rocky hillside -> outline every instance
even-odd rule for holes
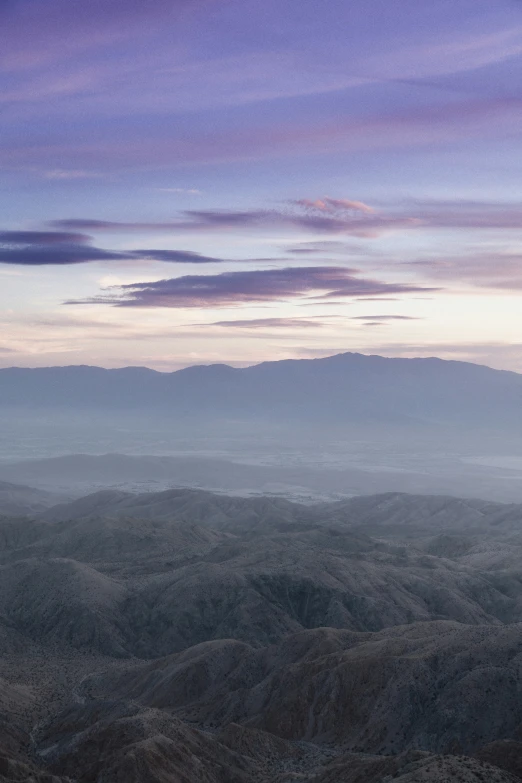
[[[8,482],[0,481],[0,513],[5,515],[14,516],[32,514],[37,514],[45,510],[54,506],[64,500],[60,495],[43,490]]]
[[[0,518],[0,780],[96,783],[190,781],[213,783],[339,783],[447,781],[515,783],[522,781],[522,514],[519,506],[447,498],[388,494],[308,507],[272,498],[234,498],[187,489],[141,495],[106,491],[18,518]]]

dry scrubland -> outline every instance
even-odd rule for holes
[[[110,490],[53,506],[55,498],[24,488],[4,485],[0,540],[0,780],[90,783],[365,783],[457,781],[464,783],[521,783],[522,771],[522,506],[390,493],[307,507],[274,498],[236,498],[185,489],[139,495]]]

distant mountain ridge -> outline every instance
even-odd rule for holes
[[[399,359],[344,353],[321,359],[275,361],[238,369],[222,364],[195,366],[170,373],[159,372],[142,367],[115,369],[81,366],[0,369],[0,409],[123,412],[138,412],[179,419],[281,421],[319,423],[356,423],[402,427],[410,424],[429,428],[442,424],[467,428],[502,428],[522,433],[522,375],[474,364],[433,358]]]

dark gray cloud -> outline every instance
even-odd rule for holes
[[[173,307],[177,308],[233,306],[245,303],[305,298],[312,294],[322,293],[323,298],[354,297],[367,294],[412,293],[431,289],[403,284],[388,283],[361,277],[358,270],[339,267],[295,267],[276,269],[230,272],[214,275],[191,275],[151,282],[135,283],[112,287],[104,294],[89,299],[69,300],[66,304],[110,304],[122,307]]]

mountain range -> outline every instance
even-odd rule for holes
[[[275,361],[244,368],[225,365],[195,366],[167,374],[141,367],[108,370],[96,367],[78,366],[29,369],[21,368],[0,369],[0,408],[35,410],[67,410],[162,413],[174,419],[284,421],[323,425],[371,424],[372,428],[410,425],[473,428],[487,431],[499,426],[522,434],[522,376],[514,372],[500,371],[474,364],[436,359],[395,359],[346,353],[322,359]]]
[[[316,501],[391,491],[476,497],[499,501],[522,502],[522,375],[472,364],[431,359],[394,359],[356,354],[342,354],[324,359],[274,362],[243,368],[212,364],[165,374],[144,368],[109,370],[94,367],[12,368],[0,370],[0,481],[33,486],[51,493],[85,495],[98,489],[153,490],[187,486],[230,493],[280,495],[290,499]]]

